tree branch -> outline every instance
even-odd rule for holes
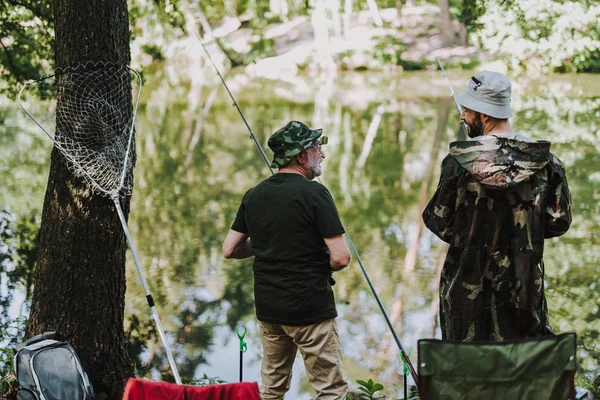
[[[17,77],[17,81],[19,77],[19,76],[18,72],[17,72],[10,52],[6,46],[4,44],[1,38],[0,39],[0,46],[3,50],[6,55],[7,62],[7,66],[10,72]]]

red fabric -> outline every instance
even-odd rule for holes
[[[154,382],[132,378],[128,380],[124,393],[123,400],[260,400],[258,386],[256,382],[248,382],[202,386],[179,385],[171,383],[161,382]]]

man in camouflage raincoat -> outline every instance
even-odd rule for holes
[[[512,115],[510,108],[511,83],[504,75],[483,70],[470,79],[465,90],[455,98],[464,108],[460,118],[466,123],[470,140],[450,143],[450,152],[443,161],[438,188],[423,213],[424,222],[431,231],[450,245],[440,280],[440,319],[443,340],[471,341],[475,340],[498,341],[520,338],[542,336],[552,332],[548,325],[547,307],[544,295],[544,270],[543,259],[544,239],[562,235],[568,230],[571,222],[571,200],[563,165],[550,151],[550,142],[533,140],[521,134],[513,133],[508,120]]]
[[[299,121],[291,121],[269,137],[268,145],[275,152],[271,168],[278,168],[278,173],[259,183],[244,195],[235,220],[223,245],[223,255],[227,258],[243,258],[254,256],[254,289],[256,313],[260,328],[263,348],[261,399],[282,399],[290,386],[292,368],[297,351],[301,351],[309,381],[316,393],[316,399],[325,400],[344,399],[347,392],[347,386],[341,371],[342,356],[340,340],[335,320],[337,314],[329,271],[339,271],[350,263],[350,255],[343,240],[344,230],[332,197],[326,187],[312,180],[322,173],[320,164],[325,157],[321,145],[327,143],[321,129],[311,129]]]

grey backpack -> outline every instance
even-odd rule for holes
[[[17,393],[17,400],[95,400],[95,395],[87,375],[84,371],[78,357],[70,344],[56,340],[56,332],[48,332],[28,339],[20,348],[14,358],[14,370],[21,389]]]

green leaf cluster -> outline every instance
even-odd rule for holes
[[[487,11],[486,4],[485,0],[462,0],[460,4],[457,5],[459,10],[458,17],[458,21],[466,27],[468,31],[478,31],[484,24],[479,20]]]
[[[600,62],[598,58],[600,51],[600,30],[598,22],[600,15],[600,2],[596,0],[464,0],[460,19],[467,27],[469,33],[479,44],[484,49],[502,57],[510,68],[528,70],[536,69],[546,72],[600,72]],[[471,20],[477,22],[469,26]]]
[[[194,380],[189,384],[191,384],[197,386],[205,386],[224,383],[226,382],[218,377],[209,377],[205,372],[202,377],[200,379]]]
[[[54,24],[52,2],[46,1],[26,1],[0,0],[0,80],[6,84],[0,86],[0,91],[8,92],[11,96],[15,96],[19,84],[46,75],[52,70],[53,60]]]
[[[376,393],[384,389],[384,387],[382,384],[375,382],[371,379],[367,380],[369,381],[359,380],[356,381],[359,385],[358,389],[364,392],[366,394],[361,394],[361,399],[368,400],[374,400],[385,399],[385,396],[377,396]]]

